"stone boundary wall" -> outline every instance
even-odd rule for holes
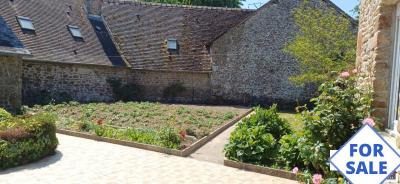
[[[20,108],[21,104],[21,97],[22,83],[21,79],[22,71],[21,73],[22,59],[17,56],[1,56],[0,59],[0,107],[8,110],[14,112]]]
[[[58,63],[50,62],[23,60],[22,91],[23,103],[28,104],[33,101],[41,95],[47,95],[54,99],[61,98],[67,96],[72,98],[72,100],[82,102],[110,102],[114,100],[114,96],[110,85],[107,80],[113,78],[121,79],[122,84],[126,84],[130,83],[144,86],[144,95],[143,100],[156,101],[162,101],[188,103],[193,103],[207,101],[210,95],[209,77],[209,73],[197,73],[183,72],[135,70],[123,67],[116,67],[92,65]],[[183,83],[187,90],[174,99],[163,99],[163,90],[171,84],[177,82]]]

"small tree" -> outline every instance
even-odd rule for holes
[[[339,72],[352,67],[356,56],[356,38],[354,26],[349,18],[339,14],[333,10],[325,10],[316,8],[308,5],[306,2],[304,5],[296,9],[294,13],[295,22],[299,29],[299,31],[294,40],[287,44],[284,51],[297,59],[300,65],[300,74],[290,78],[290,80],[297,84],[301,85],[307,83],[321,83],[330,78],[330,74],[333,70]]]

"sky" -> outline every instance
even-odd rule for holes
[[[358,0],[330,0],[337,5],[346,12],[350,15],[353,16],[353,13],[350,11],[358,4]],[[259,7],[269,1],[270,0],[247,0],[243,2],[243,4],[242,8],[249,8],[254,9]]]

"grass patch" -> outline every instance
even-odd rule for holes
[[[286,119],[289,123],[291,126],[292,130],[298,133],[302,132],[304,127],[304,124],[301,119],[301,115],[294,112],[280,112],[279,114],[281,118]]]
[[[192,141],[203,138],[222,125],[238,116],[238,115],[247,111],[247,109],[228,107],[198,106],[192,105],[179,105],[144,102],[120,102],[108,104],[106,103],[97,103],[81,104],[74,102],[61,104],[55,105],[35,106],[27,110],[28,113],[36,113],[47,112],[57,115],[58,119],[56,122],[57,128],[91,133],[107,137],[156,145],[171,148],[182,148],[183,143],[186,146],[192,144],[181,137],[190,137]],[[181,140],[177,141],[177,135]]]

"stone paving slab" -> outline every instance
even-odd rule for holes
[[[227,183],[232,184],[236,183],[240,184],[249,183],[253,184],[262,183],[271,183],[275,184],[292,183],[296,183],[295,181],[244,171],[212,163],[199,161],[194,159],[177,157],[159,153],[90,140],[80,138],[57,134],[60,142],[58,149],[57,154],[35,163],[7,170],[0,173],[0,183],[3,184],[61,184],[65,183],[72,184],[84,184],[145,183],[160,183],[164,184],[173,183],[191,183],[208,184]]]

